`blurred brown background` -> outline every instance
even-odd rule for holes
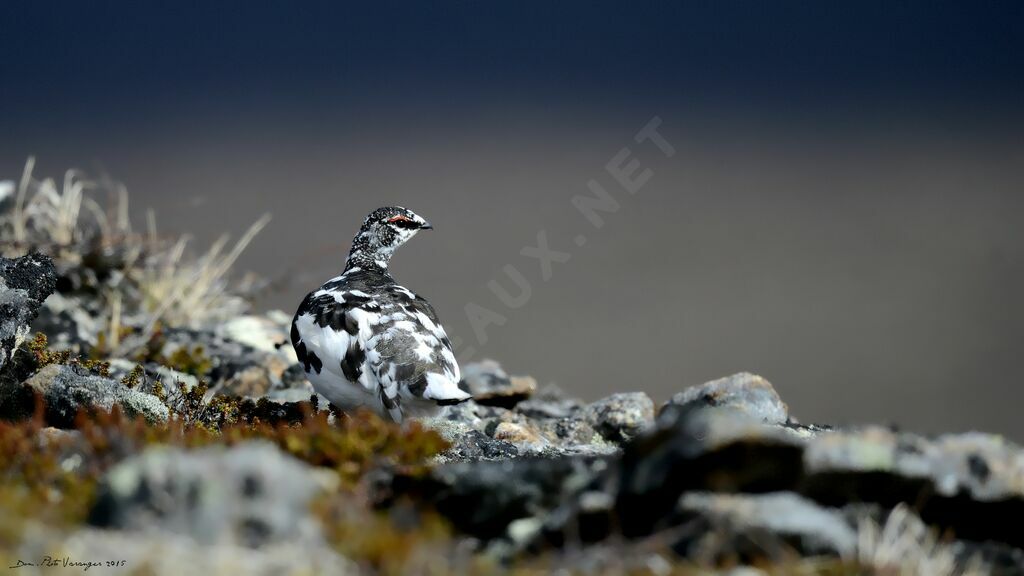
[[[1024,108],[1022,14],[1019,5],[964,6],[942,3],[751,7],[742,2],[678,6],[594,4],[359,8],[329,4],[255,9],[245,4],[166,8],[48,3],[1,9],[0,179],[17,179],[28,154],[38,156],[37,175],[60,176],[69,166],[109,175],[127,184],[137,224],[151,206],[163,231],[194,232],[200,247],[227,230],[239,234],[265,211],[275,217],[237,265],[275,280],[258,305],[292,311],[305,293],[341,270],[349,242],[365,213],[381,204],[402,203],[428,218],[436,227],[400,251],[392,266],[398,280],[432,300],[451,333],[515,373],[527,373],[587,398],[638,388],[661,400],[688,385],[747,369],[769,378],[802,421],[892,423],[927,433],[978,428],[1024,439],[1024,391],[1018,371],[1024,321]],[[636,197],[622,192],[603,167],[624,145],[655,175]],[[571,205],[594,178],[622,203],[598,231]],[[533,286],[528,304],[509,311],[486,286],[493,278],[515,291],[501,267],[514,264]],[[543,229],[553,249],[572,254],[545,283],[536,260],[519,255]],[[463,309],[471,301],[507,317],[479,344]],[[670,159],[632,137],[655,114],[677,153]]]

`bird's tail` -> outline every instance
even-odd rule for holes
[[[441,374],[431,373],[426,374],[427,385],[423,393],[423,397],[434,401],[439,405],[443,406],[457,404],[469,400],[472,396],[466,391],[459,387],[458,383],[452,379]]]

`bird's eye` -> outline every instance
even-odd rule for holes
[[[391,223],[400,228],[407,229],[415,228],[418,226],[417,223],[404,216],[399,215],[388,219],[387,222]]]

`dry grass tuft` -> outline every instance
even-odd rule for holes
[[[241,254],[254,238],[270,221],[269,215],[264,215],[249,228],[230,250],[225,251],[229,240],[229,235],[222,235],[204,254],[194,259],[185,258],[185,250],[190,238],[182,235],[169,249],[150,254],[141,265],[129,271],[129,276],[140,288],[143,308],[149,313],[151,326],[160,321],[170,326],[200,327],[209,320],[215,318],[222,319],[232,317],[244,312],[247,306],[245,302],[230,292],[227,274]]]
[[[103,320],[90,342],[108,356],[131,356],[147,344],[159,325],[202,329],[247,311],[246,287],[231,283],[229,271],[246,248],[270,220],[268,214],[255,221],[232,246],[226,234],[197,256],[188,250],[190,237],[164,238],[157,234],[154,215],[150,211],[145,235],[134,231],[129,217],[128,194],[123,184],[87,180],[79,170],[68,170],[60,181],[51,178],[37,179],[34,175],[35,159],[30,157],[14,191],[5,186],[7,200],[0,199],[0,253],[13,257],[36,249],[52,257],[72,287],[100,309],[88,311]]]
[[[940,539],[936,531],[928,526],[904,504],[900,504],[890,512],[883,526],[867,518],[860,521],[858,528],[858,540],[856,561],[876,574],[886,576],[985,576],[990,572],[979,559],[962,561],[951,546]]]

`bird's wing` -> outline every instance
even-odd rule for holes
[[[361,291],[319,290],[308,295],[299,308],[292,323],[291,338],[299,360],[307,371],[314,370],[319,374],[324,370],[361,386],[369,392],[374,393],[377,385],[366,365],[366,344],[372,335],[373,321],[379,311],[379,306],[370,301],[370,297]]]
[[[469,397],[467,393],[458,388],[460,373],[450,342],[433,309],[427,301],[400,286],[393,286],[388,291],[388,303],[382,311],[381,329],[369,343],[372,350],[368,362],[381,384],[384,405],[390,410],[389,404],[399,405],[402,397],[440,401],[463,400]]]

